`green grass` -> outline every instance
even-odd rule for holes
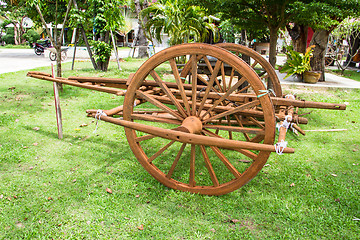
[[[360,81],[360,72],[352,70],[345,70],[343,75],[341,75],[341,71],[339,70],[332,70],[332,73],[334,73],[341,76],[348,78],[353,80]]]
[[[95,126],[94,119],[86,117],[85,109],[109,109],[122,104],[123,98],[104,93],[67,86],[61,96],[61,103],[63,118],[64,140],[57,139],[57,135],[52,83],[25,77],[26,71],[0,75],[0,239],[198,239],[357,239],[360,234],[360,221],[352,220],[360,217],[360,154],[360,90],[332,90],[317,92],[311,89],[287,88],[286,92],[299,92],[299,97],[312,101],[348,103],[347,111],[316,110],[303,109],[302,113],[312,112],[307,117],[310,123],[302,129],[348,129],[341,132],[307,132],[306,136],[287,135],[288,146],[296,148],[295,154],[279,156],[273,153],[268,160],[268,165],[250,182],[239,190],[223,196],[204,196],[171,190],[156,181],[139,164],[128,146],[123,128],[100,121],[97,133],[93,133]],[[108,73],[93,71],[89,62],[76,62],[74,72],[70,71],[71,63],[63,64],[64,75],[116,77],[126,78],[131,73],[137,70],[142,60],[128,60],[122,63],[123,72],[116,70],[116,63],[112,62]],[[38,68],[39,71],[50,72],[49,68]],[[111,188],[112,194],[107,193],[106,188]]]
[[[6,44],[8,45],[0,46],[0,49],[10,49],[8,48],[13,49],[27,49],[32,48],[28,45],[30,44],[24,44],[18,45]]]

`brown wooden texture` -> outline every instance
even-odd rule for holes
[[[201,44],[187,44],[169,48],[155,55],[143,64],[135,74],[127,90],[124,102],[123,120],[110,120],[125,127],[126,135],[130,146],[134,154],[145,169],[154,177],[166,186],[180,190],[212,195],[221,195],[232,191],[240,187],[252,179],[261,169],[271,152],[276,151],[273,145],[275,136],[275,118],[273,106],[269,96],[265,95],[252,102],[243,103],[228,101],[227,96],[236,95],[241,88],[237,81],[246,82],[248,86],[246,92],[256,96],[260,94],[260,90],[265,90],[264,86],[257,75],[251,67],[230,52],[218,47]],[[165,111],[178,121],[180,125],[169,124],[154,126],[154,122],[148,121],[140,121],[132,113],[137,110],[131,103],[138,97],[147,100],[152,109],[157,108]],[[192,89],[178,88],[176,94],[163,86],[163,82],[179,82],[178,70],[173,65],[179,59],[188,59],[187,75],[181,70],[181,77],[189,79]],[[207,76],[197,73],[198,63],[209,56],[216,59],[215,68],[207,70],[212,73],[209,77],[210,81],[215,83],[199,90],[197,80],[201,77],[206,80]],[[249,130],[241,129],[248,127],[238,125],[234,116],[249,109],[260,113],[252,119],[261,125],[261,129],[250,127]],[[159,96],[142,94],[138,89],[150,78],[154,78],[162,92]],[[229,83],[228,78],[226,84],[221,81],[215,82],[219,75],[219,80],[232,77],[223,75],[222,70],[223,65],[233,69],[243,77],[232,79],[233,88]],[[253,136],[261,136],[262,140],[257,143],[249,142],[244,136],[244,132]],[[239,165],[238,159],[250,157],[252,162],[249,166]],[[136,141],[145,133],[155,136],[140,142]],[[217,93],[223,93],[221,97],[216,100],[209,98],[210,93],[213,95]],[[160,70],[167,67],[170,62],[171,72],[167,71],[165,76]],[[220,108],[225,108],[220,114],[215,112]],[[293,149],[287,148],[285,152],[293,152]],[[168,148],[169,141],[176,141]],[[221,120],[216,125],[211,122]],[[106,122],[110,118],[103,117]],[[161,119],[161,114],[156,117]],[[190,122],[197,123],[193,126]]]

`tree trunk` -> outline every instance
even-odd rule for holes
[[[294,42],[294,50],[298,52],[305,53],[307,45],[307,38],[308,26],[299,25],[299,36]]]
[[[351,36],[349,42],[349,52],[347,56],[345,63],[344,61],[344,66],[356,67],[356,62],[352,60],[357,53],[360,45],[359,37],[358,39],[358,34],[356,34],[356,37],[352,35]]]
[[[81,32],[83,36],[82,36],[87,48],[88,53],[91,61],[94,68],[95,69],[97,69],[97,65],[92,54],[92,52],[87,38],[86,33],[82,24],[80,24]],[[80,9],[78,7],[77,2],[78,1],[74,0],[72,1],[76,10]]]
[[[24,33],[26,32],[23,26],[24,21],[26,17],[27,16],[23,16],[20,22],[20,30],[19,28],[20,34],[20,43],[23,44],[27,41],[23,38]]]
[[[19,35],[18,32],[18,28],[16,22],[13,22],[14,30],[14,41],[15,45],[19,45],[20,43],[18,40],[19,37],[17,36]]]
[[[143,19],[141,22],[140,11],[148,7],[148,1],[143,1],[142,5],[140,2],[140,0],[134,0],[135,8],[137,15],[139,26],[138,33],[137,37],[139,46],[139,53],[138,57],[141,58],[149,57],[147,49],[148,47],[148,41],[145,34],[144,26],[147,21],[147,19]]]
[[[270,33],[270,42],[269,57],[269,61],[272,66],[275,67],[276,63],[276,50],[278,35],[278,28],[274,27],[269,27]]]
[[[321,76],[319,80],[320,81],[325,81],[325,74],[324,76],[325,70],[325,56],[328,42],[328,38],[330,34],[331,31],[318,29],[319,30],[315,30],[312,40],[311,39],[310,45],[315,45],[313,56],[311,60],[311,64],[312,70],[317,71],[321,71]]]
[[[106,72],[108,70],[109,60],[110,62],[110,58],[111,57],[107,58],[105,62],[102,62],[98,61],[97,64],[97,69],[95,70],[100,70]]]
[[[56,52],[57,57],[56,58],[56,76],[58,77],[62,77],[62,72],[61,55],[61,41],[59,38],[56,45],[54,45]],[[61,83],[57,83],[58,90],[59,89],[62,93],[63,89],[63,85]]]

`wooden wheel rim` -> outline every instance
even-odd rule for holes
[[[178,56],[189,55],[195,55],[193,54],[212,56],[223,62],[225,62],[240,72],[247,79],[256,93],[260,93],[260,90],[265,90],[263,85],[256,73],[243,61],[233,54],[221,48],[204,44],[183,44],[166,49],[154,55],[143,64],[135,74],[132,81],[128,87],[124,102],[124,120],[133,121],[131,115],[133,111],[133,105],[137,90],[152,70],[163,63]],[[222,183],[218,186],[191,186],[190,184],[181,182],[171,178],[167,178],[165,173],[160,170],[156,165],[149,161],[147,156],[139,143],[135,140],[137,136],[135,131],[129,128],[125,128],[127,139],[134,154],[140,163],[153,177],[166,186],[174,189],[209,195],[221,195],[235,190],[242,186],[256,176],[268,159],[270,152],[260,151],[251,166],[244,171],[241,176],[225,183]],[[263,95],[259,100],[264,112],[265,130],[264,144],[273,144],[275,136],[275,119],[273,106],[268,95]]]

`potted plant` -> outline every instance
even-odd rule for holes
[[[312,71],[310,63],[311,57],[313,56],[312,52],[313,52],[314,45],[310,46],[306,50],[305,54],[294,51],[292,46],[289,46],[285,49],[287,49],[286,56],[287,54],[287,60],[286,62],[280,71],[282,73],[287,73],[287,74],[284,78],[284,79],[292,75],[296,75],[302,80],[305,82],[310,83],[316,83],[319,79],[321,75],[321,73],[316,71]]]

